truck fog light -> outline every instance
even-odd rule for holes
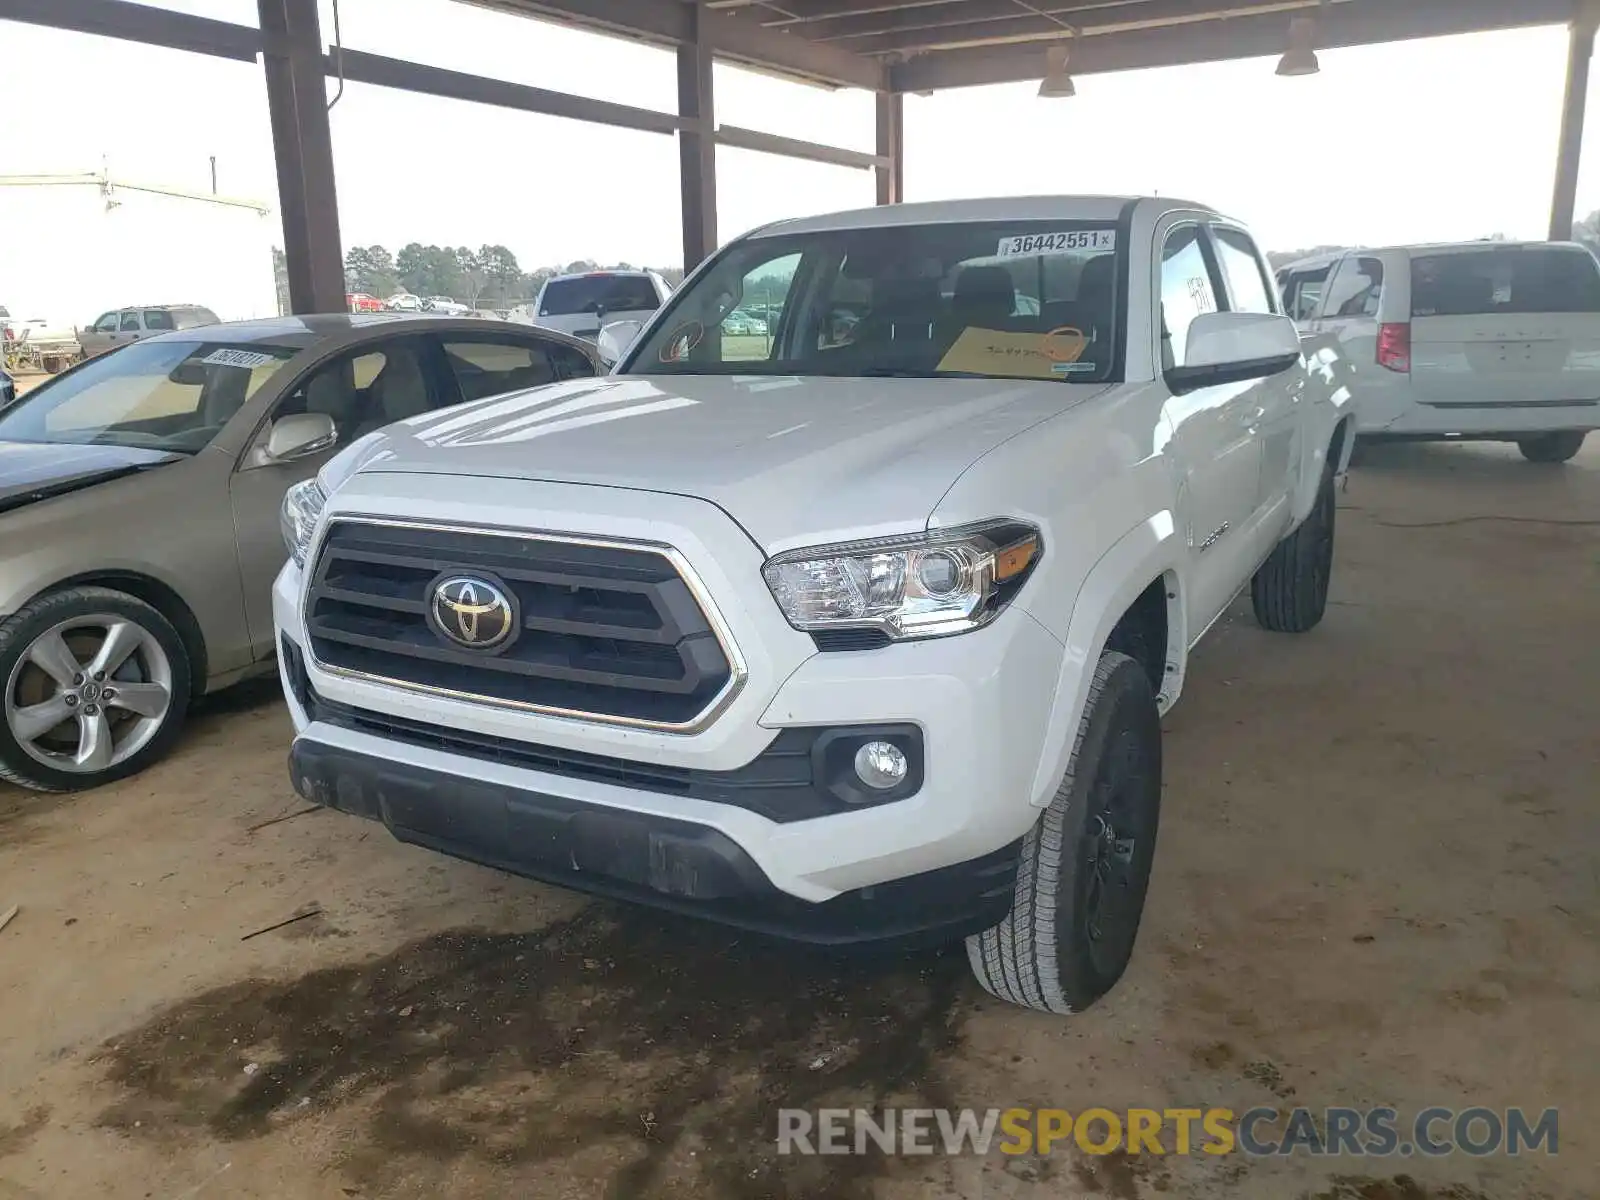
[[[887,741],[875,740],[862,744],[854,755],[854,769],[861,782],[871,788],[881,790],[891,789],[900,784],[907,776],[908,762],[905,753],[897,746]]]

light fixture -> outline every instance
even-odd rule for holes
[[[894,788],[904,781],[909,769],[907,757],[899,747],[889,741],[875,740],[862,744],[856,752],[853,761],[855,772],[860,781],[868,787],[879,791]]]
[[[1292,17],[1289,29],[1288,45],[1275,71],[1278,76],[1293,77],[1317,74],[1321,69],[1316,52],[1317,26],[1314,17]]]
[[[1045,98],[1068,98],[1076,95],[1075,85],[1068,71],[1068,66],[1070,55],[1070,45],[1064,41],[1050,47],[1047,53],[1047,68],[1038,90],[1038,96]]]

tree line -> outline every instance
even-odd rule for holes
[[[562,266],[547,266],[524,271],[512,250],[502,245],[483,245],[477,249],[409,243],[394,254],[381,245],[350,247],[345,258],[346,290],[386,298],[402,291],[421,296],[447,296],[472,306],[506,308],[534,297],[545,280],[555,275],[600,270],[639,270],[627,262],[604,266],[592,260],[577,260]],[[683,278],[680,268],[654,268],[674,287]]]

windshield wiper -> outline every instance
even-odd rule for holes
[[[978,372],[902,367],[865,367],[853,373],[861,377],[872,378],[961,379],[990,379],[995,377]]]

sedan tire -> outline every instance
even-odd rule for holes
[[[79,587],[39,597],[0,623],[0,712],[0,778],[32,789],[57,792],[91,788],[135,774],[168,752],[181,730],[191,695],[191,662],[178,632],[158,610],[133,596],[103,587]]]

